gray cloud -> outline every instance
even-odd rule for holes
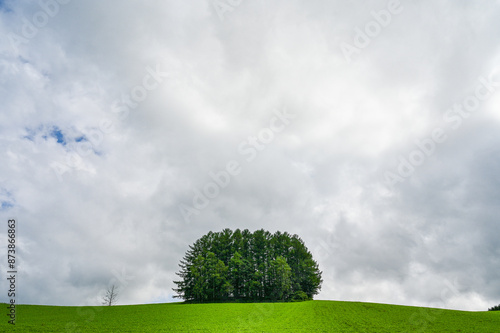
[[[19,221],[20,303],[73,305],[97,304],[103,288],[115,281],[121,288],[120,304],[171,301],[177,264],[190,244],[207,232],[228,228],[280,230],[298,234],[317,258],[325,280],[319,299],[355,300],[476,310],[481,310],[498,303],[498,255],[499,141],[499,88],[493,75],[493,91],[474,111],[460,118],[460,126],[445,117],[453,105],[473,96],[478,85],[498,69],[498,4],[445,2],[413,4],[401,1],[401,11],[391,16],[390,21],[347,61],[341,43],[354,45],[357,32],[376,22],[374,14],[388,9],[388,2],[374,1],[369,6],[340,2],[242,2],[220,18],[211,1],[165,2],[72,1],[64,5],[28,38],[23,34],[37,13],[46,12],[37,2],[5,0],[0,16],[0,30],[4,40],[0,47],[0,155],[0,205],[3,218],[16,217]],[[409,175],[388,186],[387,171],[397,175],[401,159],[409,159],[438,127],[446,135]],[[240,169],[203,208],[195,208],[192,200],[232,161],[236,161]],[[294,116],[281,130],[269,132],[277,112],[285,110]],[[183,205],[197,209],[187,220],[179,209]],[[12,45],[15,36],[25,39]]]

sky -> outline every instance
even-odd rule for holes
[[[178,265],[189,245],[208,232],[226,228],[279,231],[300,235],[318,263],[324,280],[316,299],[373,302],[480,311],[500,303],[500,48],[499,1],[296,1],[199,0],[194,1],[0,0],[0,216],[5,223],[0,234],[2,252],[0,268],[7,275],[7,219],[17,219],[17,302],[22,304],[99,305],[104,290],[113,283],[120,289],[118,304],[172,302]],[[6,303],[8,286],[5,278],[1,283],[0,301]]]

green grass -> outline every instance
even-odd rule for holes
[[[308,301],[297,303],[245,303],[193,304],[173,303],[103,307],[69,307],[26,305],[17,305],[16,310],[17,318],[15,328],[7,323],[8,317],[4,315],[0,327],[0,332],[482,332],[500,332],[500,312],[469,312],[371,303],[328,301]],[[6,304],[2,304],[5,313],[7,313]]]

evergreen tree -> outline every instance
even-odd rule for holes
[[[271,288],[270,295],[273,300],[286,300],[289,298],[291,291],[291,268],[287,263],[284,257],[279,256],[271,262],[271,272],[270,276],[271,284]]]

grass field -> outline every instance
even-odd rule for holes
[[[309,301],[297,303],[187,304],[177,303],[100,307],[72,307],[21,305],[16,306],[16,323],[15,327],[7,323],[8,317],[4,315],[0,327],[0,332],[482,332],[500,332],[500,312],[469,312],[369,303],[330,301]],[[2,304],[6,314],[8,305]]]

